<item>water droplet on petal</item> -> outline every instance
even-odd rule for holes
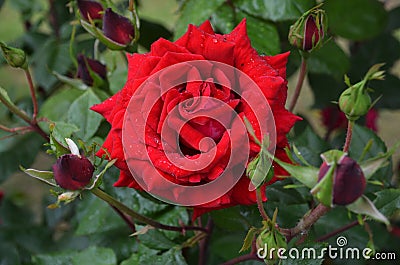
[[[213,43],[217,43],[219,41],[215,38],[213,38]]]

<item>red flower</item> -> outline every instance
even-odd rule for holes
[[[107,8],[104,15],[103,24],[103,31],[105,36],[110,39],[121,45],[128,45],[134,39],[135,35],[135,31],[134,26],[131,21],[127,18],[120,15],[112,11],[111,8]]]
[[[56,165],[55,163],[52,168],[54,173],[54,177],[57,184],[61,187],[65,189],[72,190],[76,190],[80,189],[89,184],[94,172],[94,168],[91,162],[85,157],[80,157],[76,155],[72,154],[66,154],[57,159]]]
[[[78,63],[77,76],[78,78],[82,79],[82,80],[86,85],[91,86],[93,85],[94,81],[90,73],[90,71],[91,71],[96,74],[105,81],[107,78],[107,70],[105,65],[100,62],[96,60],[85,57],[83,54],[79,54],[77,58]]]
[[[260,56],[251,46],[247,33],[245,19],[230,34],[222,35],[215,33],[208,20],[198,27],[190,25],[187,32],[181,38],[174,42],[161,39],[152,44],[150,53],[128,55],[129,67],[127,82],[122,90],[109,99],[100,104],[93,106],[91,109],[103,115],[112,126],[108,136],[103,146],[108,152],[112,159],[117,158],[116,166],[121,169],[119,179],[114,185],[141,189],[131,173],[125,160],[122,139],[123,120],[129,102],[132,96],[149,77],[160,70],[179,63],[196,60],[205,60],[221,62],[236,68],[249,76],[259,87],[269,104],[276,122],[276,139],[277,147],[275,155],[281,160],[289,161],[283,149],[288,146],[286,135],[294,124],[299,118],[285,109],[285,104],[287,95],[286,64],[289,53],[280,54],[275,56]],[[184,85],[169,89],[153,106],[145,104],[148,96],[145,90],[143,104],[135,106],[135,111],[142,113],[150,111],[149,117],[145,125],[146,133],[144,141],[147,148],[147,152],[154,166],[163,177],[175,183],[189,186],[207,183],[219,177],[225,167],[230,154],[230,140],[226,129],[218,122],[212,118],[202,117],[188,121],[179,132],[179,143],[182,153],[190,159],[194,159],[201,153],[200,140],[208,136],[216,142],[217,153],[210,166],[200,171],[186,171],[170,163],[160,142],[161,136],[161,130],[168,112],[179,103],[188,99],[185,109],[194,111],[198,108],[214,111],[220,120],[232,119],[231,114],[197,102],[194,97],[200,95],[211,97],[222,101],[230,106],[239,117],[246,116],[254,127],[257,136],[261,138],[259,124],[251,108],[236,94],[228,88],[214,84],[212,78],[204,82],[189,82]],[[256,203],[255,191],[249,191],[249,180],[244,174],[235,186],[221,197],[210,202],[194,207],[194,218],[206,212],[241,204],[247,205]],[[251,139],[250,144],[250,161],[259,152],[260,148]],[[140,175],[144,178],[151,179],[144,167],[135,170],[135,175]],[[274,170],[276,175],[282,175],[287,173],[276,164]],[[263,111],[264,106],[250,106],[258,111]],[[101,156],[106,153],[101,149],[97,155]],[[134,157],[128,159],[140,159]],[[277,179],[273,177],[272,182]]]
[[[101,20],[102,18],[102,11],[104,10],[102,5],[99,3],[94,1],[90,1],[78,0],[77,3],[79,10],[81,14],[86,21],[89,21],[89,18],[93,20]]]
[[[366,180],[364,176],[363,172],[357,162],[351,158],[345,155],[338,163],[333,175],[332,204],[337,205],[347,205],[353,202],[363,195],[366,187]],[[320,168],[319,172],[318,181],[320,181],[324,178],[330,167],[325,161]]]

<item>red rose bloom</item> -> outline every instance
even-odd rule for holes
[[[289,53],[280,54],[275,56],[260,56],[252,47],[246,31],[246,23],[244,19],[230,34],[222,35],[215,33],[207,20],[200,26],[189,25],[188,31],[174,43],[164,39],[160,39],[151,45],[150,53],[128,55],[129,66],[127,82],[122,90],[101,104],[95,105],[91,109],[103,115],[111,125],[111,129],[103,145],[110,155],[111,159],[117,158],[116,166],[121,170],[119,178],[114,186],[126,186],[137,189],[141,189],[129,169],[124,156],[124,148],[122,142],[122,132],[124,117],[128,105],[132,96],[144,82],[153,74],[168,67],[179,63],[197,60],[206,60],[220,62],[233,67],[246,74],[257,84],[270,105],[275,120],[276,132],[276,150],[275,154],[280,160],[289,161],[283,149],[288,146],[286,135],[294,124],[299,118],[285,109],[287,94],[286,65]],[[227,129],[214,119],[205,117],[191,120],[179,131],[179,146],[185,157],[194,158],[204,151],[200,148],[200,140],[205,137],[209,137],[216,142],[216,155],[210,166],[197,172],[188,172],[170,163],[160,142],[161,136],[161,130],[168,112],[180,102],[189,99],[193,99],[187,108],[196,108],[194,103],[195,97],[200,95],[215,98],[227,104],[242,118],[246,116],[254,127],[257,136],[261,139],[261,134],[259,124],[251,108],[236,94],[228,88],[214,84],[212,79],[202,82],[191,82],[179,87],[170,88],[153,106],[147,106],[145,99],[141,105],[137,107],[137,112],[151,111],[146,122],[146,136],[144,140],[148,155],[157,171],[165,178],[175,183],[189,186],[199,184],[207,183],[219,177],[224,170],[231,152],[230,141]],[[256,196],[254,191],[249,191],[249,180],[244,174],[235,186],[219,198],[207,203],[194,207],[194,218],[208,211],[232,206],[240,204],[247,205],[256,203]],[[248,162],[255,157],[260,150],[250,137]],[[211,107],[200,104],[201,108],[206,108],[210,111],[215,111],[220,119],[231,119]],[[274,164],[275,175],[285,175],[286,171]],[[143,178],[151,178],[144,169],[135,170],[135,174],[141,174]],[[103,156],[106,151],[100,150],[97,155]],[[265,106],[250,106],[262,110]],[[276,181],[275,176],[270,182]],[[266,185],[262,185],[264,191]]]

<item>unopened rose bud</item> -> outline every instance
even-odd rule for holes
[[[93,74],[98,76],[97,80],[98,79],[106,81],[107,77],[107,70],[105,65],[96,60],[88,58],[81,54],[79,54],[77,58],[78,64],[77,77],[81,79],[85,84],[89,86],[93,86],[94,82]]]
[[[348,120],[355,121],[368,112],[372,105],[371,98],[366,90],[359,86],[352,86],[344,91],[341,95],[339,99],[339,106],[341,111],[345,113]]]
[[[72,154],[66,154],[57,159],[56,165],[55,163],[52,168],[54,173],[54,178],[57,184],[62,188],[70,190],[76,190],[80,189],[89,184],[93,175],[94,168],[91,162],[85,157]]]
[[[317,6],[303,14],[294,24],[290,27],[289,36],[288,36],[290,44],[305,52],[310,52],[320,46],[324,38],[327,26],[327,21],[326,16],[324,10],[317,8],[320,6]]]
[[[373,105],[370,97],[368,93],[369,88],[367,87],[368,81],[373,80],[383,80],[385,71],[379,69],[385,64],[374,64],[368,71],[364,77],[361,81],[353,85],[351,85],[349,78],[345,75],[345,82],[349,87],[340,95],[339,100],[339,106],[341,110],[345,113],[348,120],[353,121],[357,120],[368,112]]]
[[[104,36],[123,46],[129,45],[133,40],[135,36],[135,30],[134,25],[129,19],[114,12],[109,7],[105,12],[103,20],[103,30]]]
[[[271,229],[273,230],[266,229],[259,235],[258,236],[256,240],[256,245],[257,249],[264,248],[264,251],[268,251],[264,254],[266,254],[264,261],[267,264],[275,264],[278,260],[277,251],[281,248],[287,248],[287,245],[285,237],[275,228]]]
[[[318,191],[326,194],[316,194],[318,198],[324,198],[327,194],[330,198],[330,202],[326,201],[323,201],[324,204],[330,204],[326,206],[337,205],[346,205],[350,204],[359,198],[364,193],[366,186],[366,180],[362,170],[356,161],[344,154],[337,162],[336,164],[330,164],[326,161],[324,161],[319,170],[318,182],[326,180],[324,184],[326,189],[322,188]],[[332,172],[331,167],[335,167]]]
[[[18,68],[27,69],[28,66],[27,61],[26,55],[24,51],[20,49],[8,46],[4,43],[0,42],[1,49],[4,57],[7,62],[11,67]]]
[[[95,20],[101,20],[103,15],[102,12],[104,11],[103,6],[99,3],[95,1],[90,1],[78,0],[77,3],[80,13],[82,16],[86,21]]]

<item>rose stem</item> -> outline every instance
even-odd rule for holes
[[[209,217],[208,220],[206,227],[208,233],[205,238],[202,239],[199,243],[199,254],[198,265],[206,265],[207,263],[207,253],[208,245],[213,228],[213,221],[211,217]]]
[[[295,227],[288,229],[280,229],[281,233],[286,236],[288,242],[294,237],[303,232],[309,229],[316,221],[330,210],[330,207],[328,207],[322,204],[318,204],[310,213],[305,215]]]
[[[352,137],[352,133],[354,124],[354,121],[350,121],[349,119],[348,123],[346,137],[345,146],[344,144],[343,150],[344,152],[348,152],[350,145]]]
[[[331,232],[325,235],[320,237],[315,241],[320,242],[321,242],[326,240],[334,236],[351,228],[359,224],[359,222],[360,221],[356,220],[352,222]]]
[[[239,264],[237,263],[245,261],[250,260],[255,260],[262,261],[260,260],[262,259],[258,258],[257,254],[253,253],[249,253],[251,254],[248,254],[234,258],[220,265],[230,265]]]
[[[256,190],[256,197],[258,209],[261,215],[264,220],[269,220],[269,218],[266,212],[265,211],[262,200],[261,191],[258,187]]]
[[[28,67],[26,70],[24,70],[29,86],[31,96],[33,105],[33,115],[32,120],[35,124],[36,122],[36,121],[38,110],[38,105],[35,90],[32,79],[29,69]]]
[[[123,220],[129,227],[132,231],[133,233],[136,232],[136,228],[134,224],[130,218],[124,214],[124,213],[114,206],[109,205],[113,208],[113,209]]]
[[[0,93],[0,102],[2,102],[8,110],[15,114],[16,115],[29,124],[32,129],[33,130],[40,134],[44,139],[48,141],[49,139],[48,135],[40,128],[36,122],[36,121],[31,120],[29,116],[22,110],[17,107],[13,104],[8,101],[2,93]]]
[[[139,222],[147,224],[154,227],[154,228],[173,231],[183,232],[186,230],[196,230],[208,233],[208,231],[206,228],[193,226],[181,226],[183,227],[175,226],[165,225],[158,222],[152,219],[142,215],[134,211],[111,196],[98,188],[95,188],[90,191],[98,197],[112,206],[115,207],[121,211],[134,219]]]
[[[303,57],[302,57],[299,75],[294,94],[290,103],[288,111],[293,112],[295,106],[298,100],[303,84],[307,70],[307,62],[305,58]]]

